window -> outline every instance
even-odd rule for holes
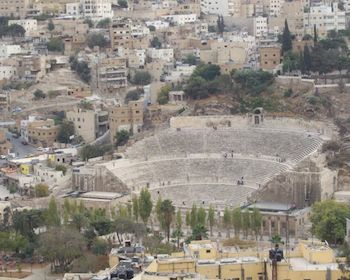
[[[211,250],[209,248],[207,251],[206,249],[206,253],[211,253]]]

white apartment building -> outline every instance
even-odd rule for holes
[[[12,55],[17,54],[21,54],[23,51],[20,45],[13,45],[1,44],[0,47],[0,57],[3,58],[7,58],[11,56]]]
[[[17,68],[13,66],[0,66],[0,81],[5,80],[9,80],[17,75]]]
[[[147,52],[147,54],[151,59],[158,60],[162,60],[168,62],[172,62],[174,58],[174,53],[173,49],[163,49],[149,48]]]
[[[113,17],[112,5],[110,0],[82,0],[82,9],[84,17],[97,18],[109,18]]]
[[[37,20],[35,19],[23,19],[21,20],[9,20],[8,23],[9,26],[15,24],[22,26],[26,32],[25,35],[28,36],[32,36],[36,35],[38,26],[37,24]]]
[[[265,17],[255,17],[253,23],[253,32],[255,37],[263,37],[267,35],[268,31],[268,27],[267,18]]]
[[[94,19],[108,18],[112,18],[113,17],[113,13],[111,0],[77,0],[77,1],[69,3],[66,4],[66,15],[76,17],[84,17]]]
[[[284,0],[270,0],[269,9],[270,7],[270,16],[276,17],[280,16],[282,9],[283,3],[284,5]]]
[[[310,7],[310,11],[304,14],[303,18],[304,32],[306,34],[313,34],[314,25],[316,28],[320,37],[324,37],[327,36],[328,31],[334,30],[337,31],[346,29],[346,22],[345,11],[341,11],[338,7],[338,3],[334,2],[332,4],[326,5],[317,5]]]
[[[241,1],[239,0],[228,0],[228,11],[229,15],[234,16],[235,16],[239,17],[241,13]]]
[[[72,3],[67,3],[66,6],[66,15],[70,16],[77,17],[81,15],[81,6],[80,2],[74,2]]]
[[[165,29],[169,27],[169,22],[165,21],[157,20],[153,20],[155,21],[146,21],[145,23],[147,27],[154,26],[156,30]]]
[[[138,24],[140,25],[131,25],[131,31],[130,29],[131,35],[134,39],[135,38],[146,36],[149,34],[150,34],[150,29],[143,25]]]
[[[197,15],[195,14],[178,14],[174,15],[170,15],[162,16],[162,20],[163,19],[169,22],[173,23],[177,25],[184,25],[184,24],[196,22],[197,18]]]
[[[165,76],[164,80],[167,82],[176,82],[190,77],[195,69],[197,67],[194,65],[190,65],[185,64],[181,65],[178,65],[174,70],[169,73],[169,75]]]
[[[212,14],[217,15],[228,16],[229,14],[229,0],[201,0],[200,2],[201,8],[201,12],[205,14]],[[230,6],[231,11],[234,8]]]

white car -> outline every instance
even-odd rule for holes
[[[4,160],[5,159],[8,157],[5,155],[0,155],[0,159]]]

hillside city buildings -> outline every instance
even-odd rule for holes
[[[349,115],[347,102],[334,100],[346,97],[350,79],[348,54],[349,42],[350,2],[334,0],[117,0],[0,0],[0,224],[4,230],[11,228],[15,211],[45,210],[51,198],[57,199],[58,212],[72,202],[71,214],[79,210],[78,216],[68,216],[66,211],[62,220],[68,228],[80,218],[94,219],[103,234],[89,225],[75,225],[81,233],[94,235],[91,242],[106,244],[103,260],[106,269],[97,273],[66,273],[63,279],[108,280],[120,272],[119,279],[172,280],[179,279],[290,280],[341,279],[343,273],[338,266],[339,258],[327,242],[317,240],[312,232],[311,211],[315,202],[330,200],[350,204],[350,194],[348,169],[348,131]],[[231,238],[234,228],[223,224],[226,209],[239,209],[247,218],[239,221],[250,222],[251,213],[259,213],[259,224],[253,229],[242,228]],[[160,198],[172,200],[170,217],[172,226],[182,220],[182,228],[177,228],[170,246],[164,235],[165,227],[155,209]],[[210,235],[204,234],[190,241],[197,229],[188,221],[193,204],[207,215],[213,208],[215,225],[209,226],[206,215],[203,227]],[[135,214],[140,192],[146,189],[154,207],[147,222]],[[279,243],[286,255],[278,261],[269,255],[281,252],[279,247],[269,248],[276,235],[284,241]],[[158,254],[150,248],[155,242],[164,251],[176,249],[178,253]],[[36,236],[51,231],[51,226],[44,226],[29,232]],[[322,67],[314,69],[309,57],[322,47],[315,59]],[[145,232],[144,247],[136,242],[139,230]],[[344,124],[337,117],[333,100],[337,105]],[[130,229],[128,222],[135,218],[136,228]],[[95,248],[89,244],[82,252]],[[23,254],[16,248],[15,257]],[[345,146],[338,142],[344,136]],[[347,236],[350,225],[347,220]]]

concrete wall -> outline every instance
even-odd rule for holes
[[[247,115],[243,116],[234,116],[230,115],[226,116],[218,116],[205,116],[195,117],[191,116],[181,117],[174,117],[170,119],[170,127],[175,128],[193,128],[218,127],[228,127],[244,129],[252,126],[257,127],[261,126],[262,128],[265,127],[270,129],[274,129],[299,131],[303,131],[313,133],[319,133],[325,137],[323,138],[332,138],[334,133],[332,129],[325,123],[317,121],[312,121],[306,120],[293,118],[281,117],[270,117],[266,116],[264,119],[264,123],[260,125],[253,125],[251,122],[252,118]]]

